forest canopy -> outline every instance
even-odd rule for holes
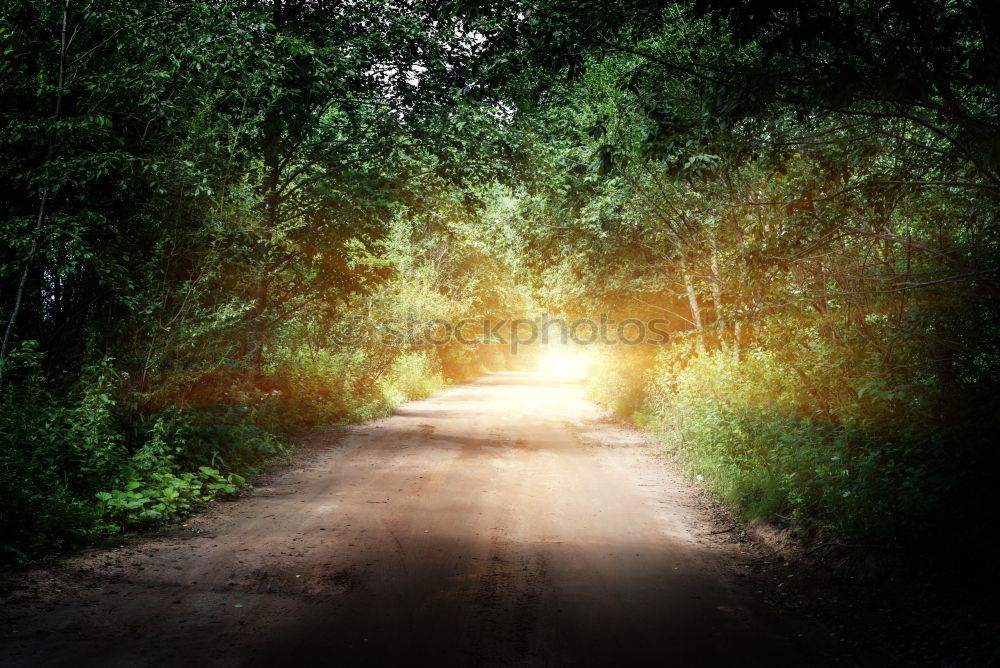
[[[990,520],[978,504],[995,472],[1000,334],[998,207],[1000,203],[1000,9],[986,0],[561,2],[246,0],[101,2],[4,0],[0,6],[0,254],[0,532],[4,562],[26,564],[98,537],[154,525],[246,488],[249,475],[286,456],[297,428],[365,419],[487,370],[527,367],[535,345],[519,357],[482,334],[464,339],[428,336],[442,322],[530,320],[546,316],[669,322],[668,340],[627,346],[590,346],[589,392],[600,404],[648,429],[744,516],[784,522],[808,540],[836,537],[888,549],[922,544],[957,509],[970,536]],[[342,336],[362,324],[416,322],[417,337]]]

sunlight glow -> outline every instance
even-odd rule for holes
[[[543,373],[563,379],[583,379],[586,375],[589,364],[586,356],[582,353],[562,348],[557,348],[548,351],[541,356],[538,365],[538,370]]]

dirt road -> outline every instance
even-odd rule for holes
[[[78,555],[57,568],[29,573],[25,586],[3,597],[1,664],[18,666],[317,665],[675,665],[814,665],[821,662],[814,644],[794,639],[798,632],[755,601],[735,572],[734,550],[683,479],[649,454],[642,436],[617,425],[586,399],[580,387],[531,374],[496,374],[405,406],[391,417],[350,428],[317,432],[296,465],[264,481],[249,497],[217,505],[176,528],[122,548]]]

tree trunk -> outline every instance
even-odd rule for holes
[[[737,321],[734,323],[733,340],[734,340],[733,347],[733,357],[735,362],[738,363],[741,361],[741,342],[740,340],[742,332],[741,322]]]
[[[691,276],[687,268],[686,260],[683,254],[680,255],[680,265],[689,305],[692,317],[691,320],[695,325],[698,332],[699,344],[703,353],[706,349],[705,339],[700,307]]]
[[[716,321],[715,323],[721,339],[726,329],[726,323],[723,314],[721,283],[719,277],[718,250],[715,236],[713,233],[710,238],[711,242],[711,268],[712,274],[711,287]]]
[[[262,188],[263,202],[263,214],[262,227],[258,244],[258,274],[253,296],[254,304],[251,315],[249,375],[255,379],[260,377],[263,363],[263,347],[267,328],[264,321],[269,302],[270,275],[268,264],[268,256],[277,219],[279,203],[278,186],[280,174],[280,162],[277,148],[278,144],[277,139],[269,137],[265,144],[264,164],[265,168],[265,176]]]

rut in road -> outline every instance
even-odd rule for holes
[[[630,665],[819,664],[813,644],[794,640],[801,630],[783,626],[745,591],[733,573],[737,548],[718,535],[698,496],[671,467],[651,458],[647,438],[617,424],[585,398],[581,386],[534,374],[498,373],[405,406],[391,417],[348,428],[315,432],[299,461],[236,502],[218,504],[176,528],[116,550],[90,551],[51,569],[30,573],[26,585],[4,597],[4,665],[211,666],[311,663],[347,665]]]

